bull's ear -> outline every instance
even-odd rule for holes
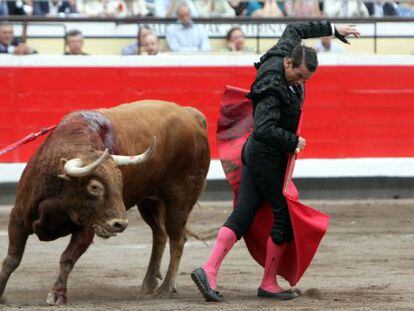
[[[62,173],[63,171],[63,173],[58,175],[58,178],[65,179],[63,180],[68,180],[69,182],[70,178],[65,172],[64,174],[64,166],[68,160],[65,158],[61,158],[60,161],[60,166],[59,168]]]

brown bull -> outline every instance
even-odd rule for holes
[[[142,217],[150,226],[153,232],[153,249],[141,291],[147,293],[171,294],[176,291],[175,281],[186,238],[186,221],[203,188],[210,161],[205,117],[195,108],[184,108],[172,103],[159,101],[141,101],[109,109],[75,112],[65,117],[54,131],[45,141],[28,163],[19,182],[16,201],[9,220],[9,246],[7,256],[3,262],[0,278],[0,298],[3,293],[10,275],[20,264],[28,236],[34,233],[44,242],[71,234],[70,242],[60,259],[60,273],[46,299],[49,304],[66,304],[67,279],[75,263],[90,245],[95,234],[106,239],[127,227],[126,210],[137,205]],[[157,289],[157,279],[160,275],[160,263],[168,236],[170,247],[170,263],[162,285]]]

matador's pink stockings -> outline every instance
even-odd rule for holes
[[[285,291],[278,285],[277,281],[276,276],[280,260],[288,244],[284,243],[280,245],[274,243],[271,237],[268,237],[267,243],[266,254],[265,269],[263,279],[260,288],[268,292],[273,293],[279,293]]]
[[[229,228],[223,226],[219,231],[212,251],[210,256],[207,262],[202,267],[206,273],[210,286],[213,290],[217,290],[217,274],[220,266],[224,258],[233,246],[237,240],[236,234]]]

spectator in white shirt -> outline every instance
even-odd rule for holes
[[[195,6],[200,17],[235,17],[235,12],[233,8],[232,8],[227,0],[193,0]]]
[[[193,1],[189,0],[154,0],[154,13],[155,17],[161,17],[159,18],[170,17],[177,17],[176,13],[179,6],[183,4],[184,4],[189,7],[191,14],[192,17],[199,17],[199,15]]]
[[[178,23],[170,25],[167,29],[166,35],[166,39],[169,49],[174,52],[206,52],[211,50],[208,36],[205,29],[200,25],[194,24],[191,18],[190,8],[186,4],[182,4],[177,8]]]
[[[323,36],[325,37],[321,37],[321,39],[317,45],[315,46],[315,50],[318,52],[325,52],[340,53],[345,52],[345,50],[342,46],[335,43],[330,36]]]
[[[367,8],[362,0],[324,0],[323,5],[323,9],[325,16],[330,17],[342,18],[361,17],[368,17],[369,13]]]

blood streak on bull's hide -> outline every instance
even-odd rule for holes
[[[103,150],[107,148],[111,154],[119,154],[114,145],[113,132],[112,123],[101,113],[97,111],[84,111],[80,113],[88,125],[90,129],[98,133],[102,140],[103,144]]]

